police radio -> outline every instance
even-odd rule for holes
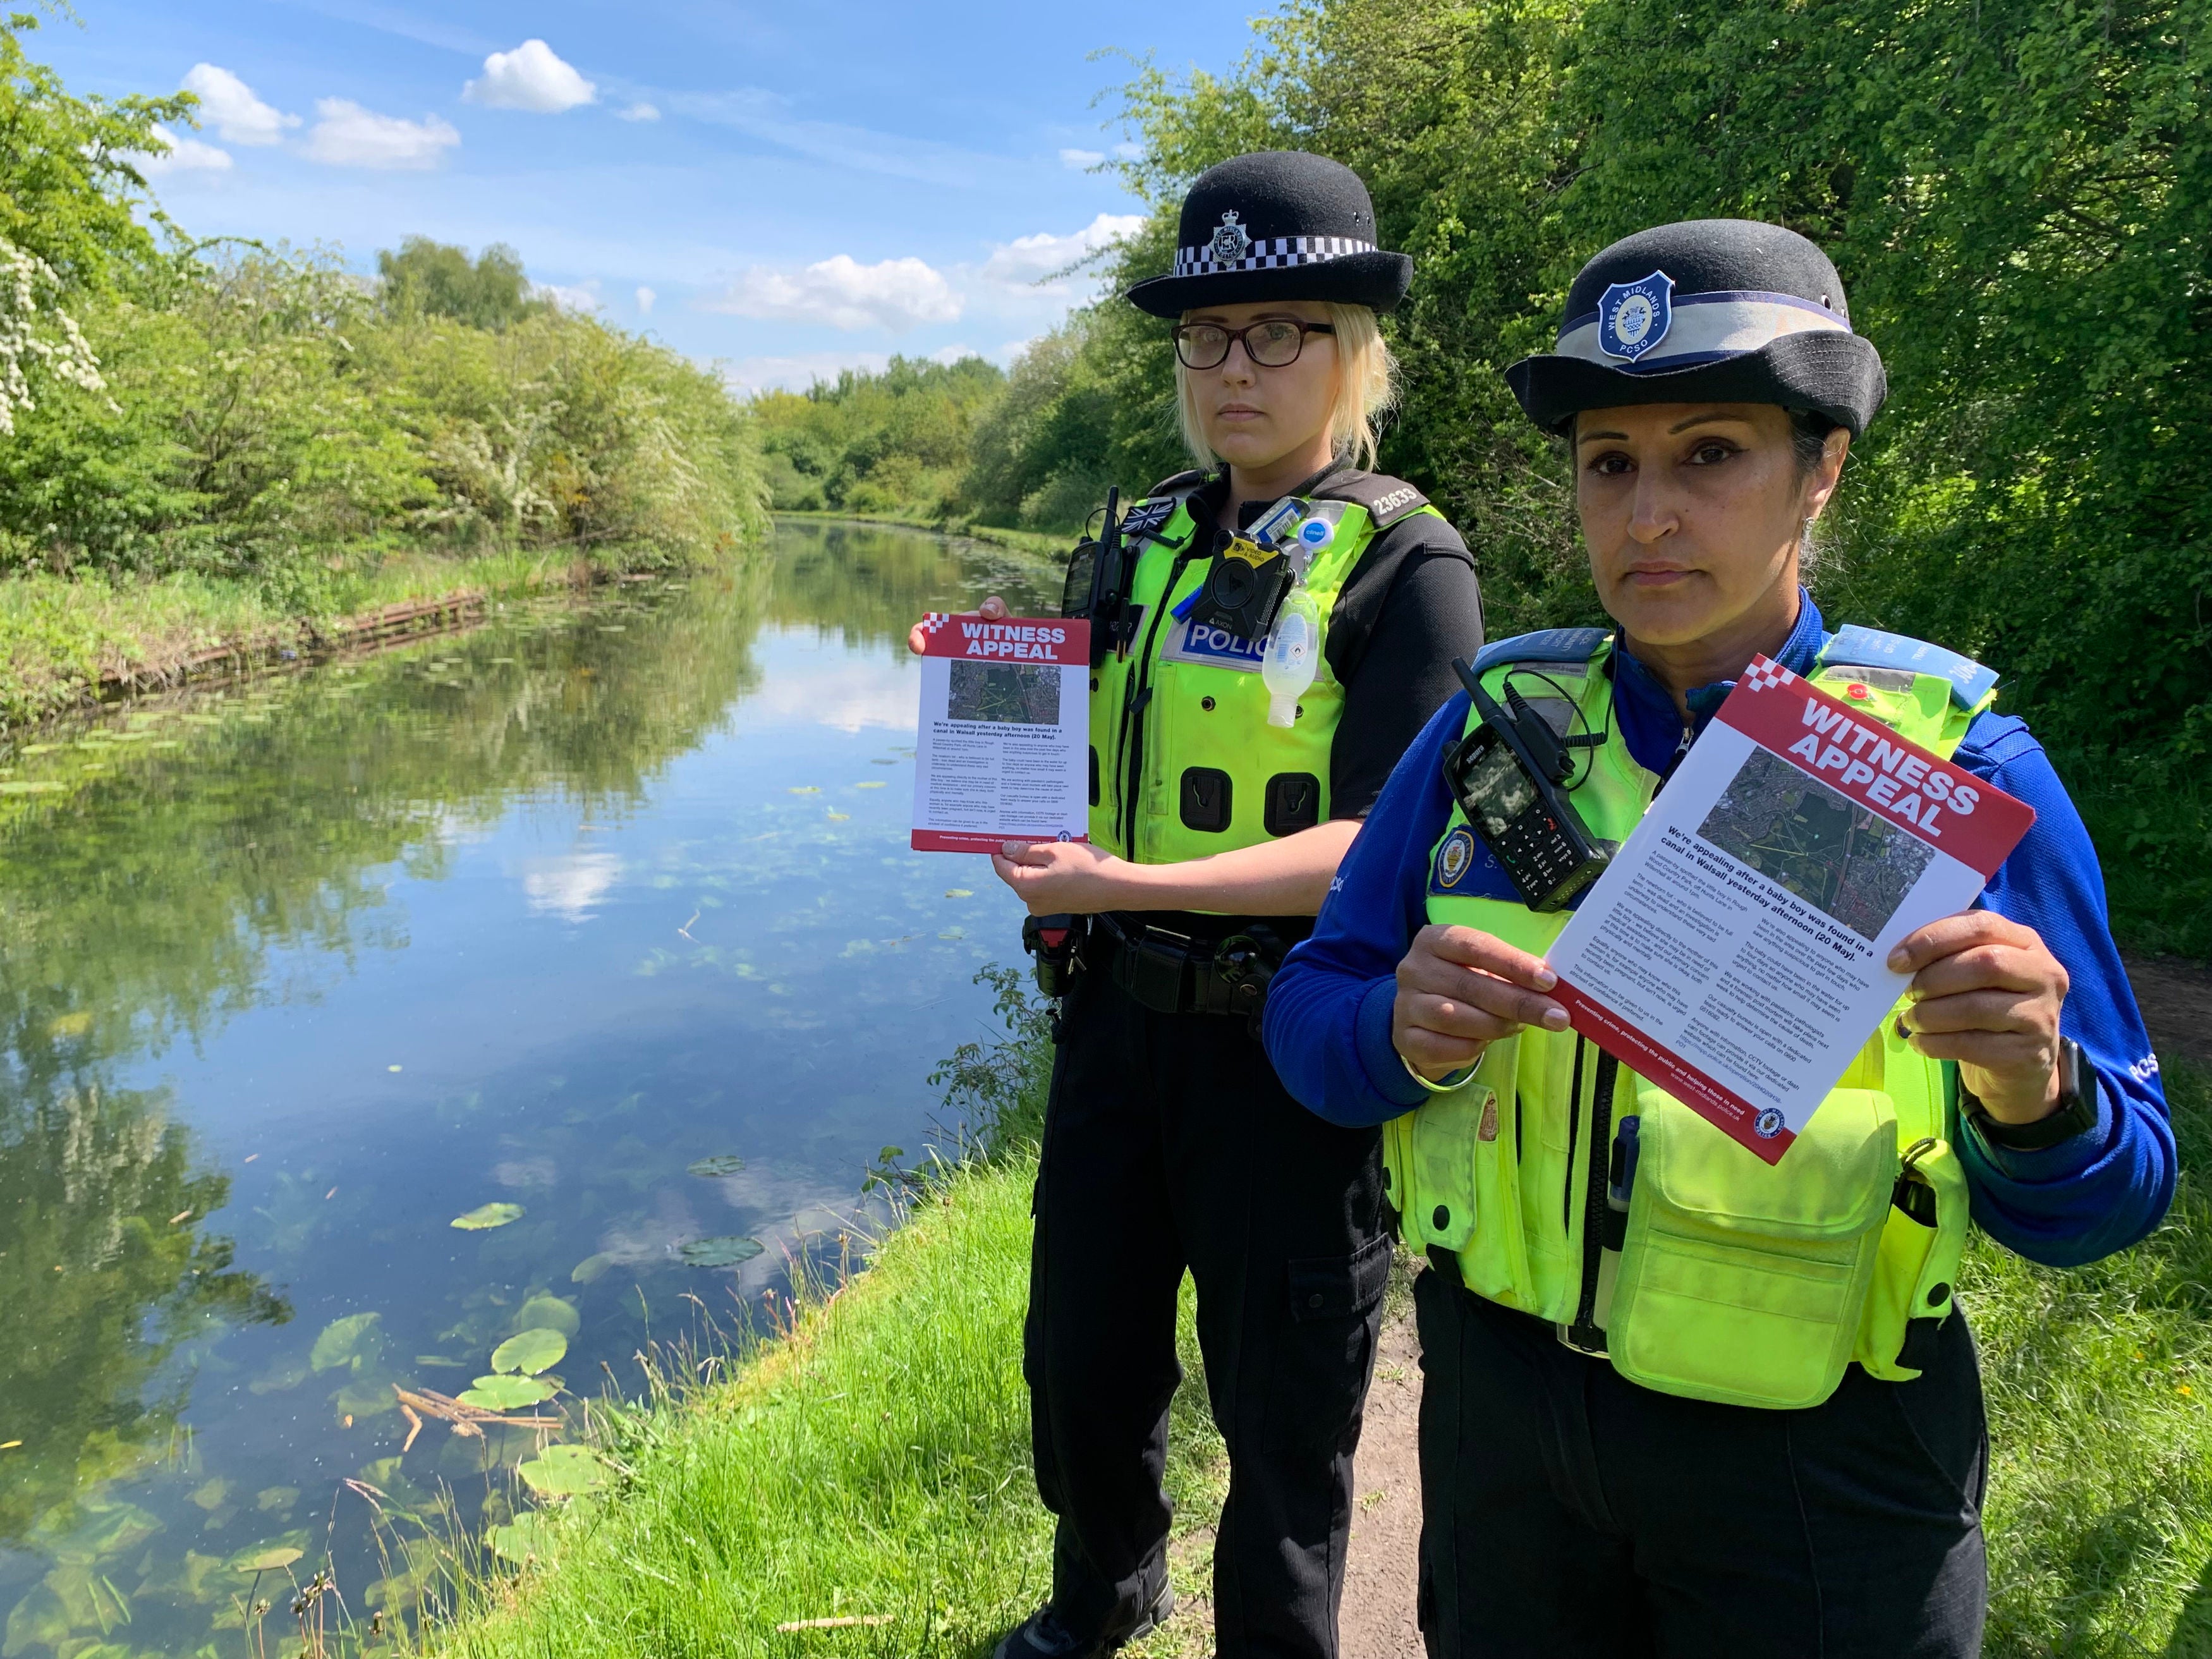
[[[1157,516],[1148,520],[1131,542],[1123,537],[1118,488],[1109,487],[1101,533],[1096,539],[1085,534],[1071,554],[1064,584],[1060,615],[1065,617],[1091,620],[1091,667],[1099,667],[1109,649],[1125,655],[1134,635],[1140,609],[1129,604],[1129,592],[1142,542],[1160,521]]]
[[[1530,908],[1540,913],[1559,910],[1608,866],[1612,848],[1592,835],[1563,788],[1572,771],[1571,749],[1596,747],[1600,736],[1561,737],[1508,683],[1504,688],[1508,707],[1502,707],[1484,690],[1475,673],[1463,659],[1453,664],[1484,723],[1446,751],[1443,775],[1453,797]]]

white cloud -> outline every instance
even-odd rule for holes
[[[459,131],[435,115],[427,115],[421,123],[377,114],[348,100],[327,98],[316,101],[317,123],[308,134],[306,153],[310,159],[330,165],[384,170],[427,169],[438,166],[446,149],[460,143]]]
[[[834,380],[842,370],[850,368],[878,373],[888,365],[888,354],[875,352],[826,352],[786,356],[751,356],[724,368],[726,383],[741,394],[769,390],[802,391],[817,380]]]
[[[149,178],[192,171],[225,172],[233,167],[233,159],[228,151],[155,124],[153,132],[168,146],[166,151],[140,155],[136,159],[140,171]]]
[[[285,129],[300,126],[301,117],[283,112],[259,99],[242,79],[228,70],[204,62],[196,64],[182,77],[182,88],[197,95],[204,121],[228,142],[252,147],[278,144]]]
[[[568,64],[558,57],[542,39],[530,39],[511,52],[490,53],[483,61],[483,77],[466,82],[463,95],[471,101],[490,106],[551,114],[596,101],[597,88]]]
[[[1146,154],[1142,145],[1134,143],[1124,142],[1115,145],[1113,153],[1117,159],[1130,161],[1139,159]]]
[[[1034,284],[1140,228],[1145,222],[1141,216],[1100,214],[1088,225],[1066,236],[1044,232],[1020,238],[996,248],[980,270],[984,280],[1010,285]]]
[[[635,296],[637,307],[641,314],[649,315],[653,310],[658,296],[652,288],[641,285],[636,289]]]
[[[622,862],[617,855],[607,853],[575,853],[526,860],[522,871],[525,898],[532,915],[555,915],[573,924],[588,921],[622,874]]]
[[[1064,167],[1071,170],[1085,170],[1099,164],[1106,159],[1103,152],[1073,148],[1062,148],[1058,151],[1059,158]]]
[[[638,122],[652,122],[659,120],[661,112],[651,102],[639,101],[617,112],[617,118],[625,121]]]
[[[953,322],[960,316],[963,304],[943,274],[918,258],[908,257],[865,265],[842,253],[796,271],[756,266],[742,274],[723,295],[708,302],[707,308],[758,319],[818,323],[848,331],[874,326],[898,334],[919,325]]]
[[[593,279],[578,286],[532,283],[530,289],[532,298],[550,301],[562,311],[580,313],[597,311],[602,304],[597,279]]]

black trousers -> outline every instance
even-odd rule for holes
[[[1215,1627],[1218,1655],[1333,1658],[1351,1510],[1352,1466],[1378,1330],[1391,1247],[1380,1223],[1380,1133],[1330,1127],[1289,1097],[1242,1018],[1146,1011],[1095,969],[1079,975],[1065,1008],[1035,1202],[1031,1289],[1024,1342],[1038,1489],[1056,1524],[1053,1604],[1071,1632],[1115,1639],[1125,1633],[1162,1583],[1171,1509],[1162,1490],[1169,1404],[1182,1376],[1176,1349],[1176,1296],[1186,1267],[1193,1275],[1211,1410],[1226,1443],[1231,1480],[1214,1547]]]
[[[1806,1411],[1767,1411],[1686,1400],[1645,1389],[1558,1342],[1550,1326],[1476,1297],[1432,1269],[1415,1286],[1425,1378],[1419,1429],[1425,1522],[1421,1549],[1420,1621],[1431,1659],[1663,1656],[1668,1659],[1972,1659],[1980,1653],[1987,1580],[1978,1512],[1988,1455],[1978,1365],[1962,1316],[1945,1322],[1939,1355],[1917,1382],[1881,1382],[1853,1365],[1830,1401]]]

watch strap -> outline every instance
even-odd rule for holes
[[[2093,1128],[2099,1121],[2094,1077],[2077,1042],[2061,1037],[2059,1068],[2061,1092],[2058,1108],[2046,1117],[2029,1123],[2011,1123],[1995,1119],[1960,1076],[1957,1090],[1960,1109],[1987,1143],[2007,1151],[2030,1152],[2047,1149]]]

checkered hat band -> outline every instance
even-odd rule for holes
[[[1179,276],[1291,267],[1321,263],[1337,258],[1376,251],[1373,242],[1348,238],[1328,236],[1297,236],[1254,240],[1245,257],[1231,263],[1216,259],[1211,245],[1177,249],[1173,274]]]

